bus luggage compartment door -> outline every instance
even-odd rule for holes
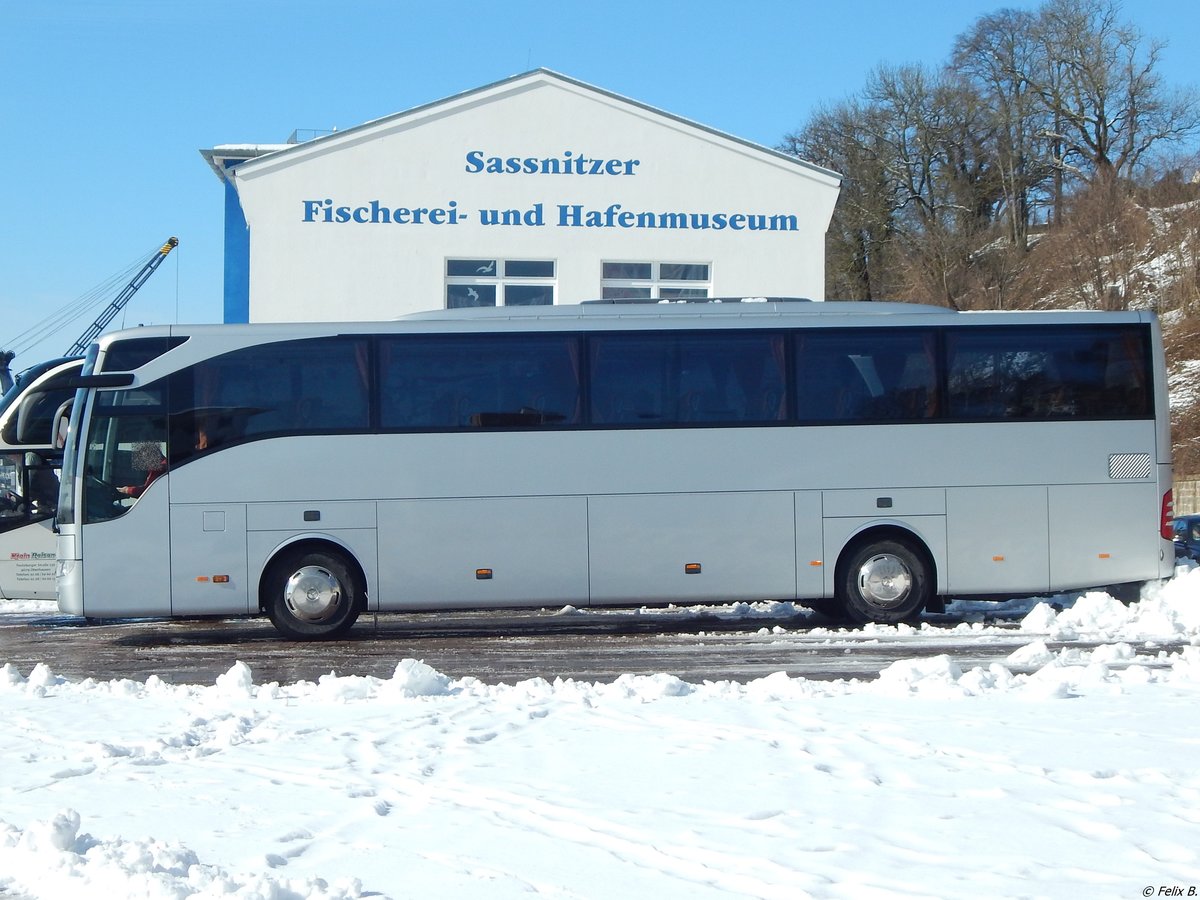
[[[388,587],[380,601],[382,608],[479,608],[513,606],[587,604],[587,529],[585,497],[555,496],[403,500],[379,503],[380,583]]]
[[[1130,582],[1155,580],[1159,573],[1159,559],[1163,546],[1160,533],[1161,499],[1157,483],[1149,481],[1092,485],[1052,485],[1049,490],[1050,572],[1052,586],[1059,589],[1098,587]]]
[[[981,594],[1043,592],[1049,588],[1050,571],[1047,487],[1038,485],[1030,486],[1009,486],[953,487],[946,492],[949,528],[947,569],[948,590],[964,594]]]
[[[752,492],[612,495],[589,497],[589,537],[592,603],[597,605],[648,602],[725,602],[739,600],[794,599],[796,595],[796,501],[793,492]]]

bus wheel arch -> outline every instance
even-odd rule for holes
[[[337,542],[320,539],[304,539],[279,548],[263,571],[259,586],[259,606],[282,635],[293,640],[333,639],[343,636],[354,623],[366,605],[366,580],[362,567],[352,552]]]
[[[835,570],[835,601],[843,614],[855,623],[897,624],[916,620],[927,607],[936,605],[937,572],[933,556],[925,542],[910,530],[895,525],[880,525],[865,530],[852,538],[839,555]]]

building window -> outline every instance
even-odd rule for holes
[[[452,259],[446,261],[446,308],[495,306],[552,305],[555,301],[556,263],[552,260]]]
[[[603,299],[679,300],[710,297],[711,288],[711,266],[705,263],[655,262],[603,262],[601,289]]]

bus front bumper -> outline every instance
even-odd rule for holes
[[[76,556],[76,540],[74,535],[60,532],[57,544],[57,554],[58,558],[56,578],[57,603],[60,612],[68,615],[83,616],[83,561]]]

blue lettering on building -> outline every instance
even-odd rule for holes
[[[500,174],[602,176],[631,176],[636,174],[635,170],[642,160],[630,158],[625,159],[593,157],[571,151],[565,151],[559,157],[486,156],[482,150],[471,150],[466,153],[464,170],[471,174]]]
[[[337,205],[330,199],[302,201],[303,209],[302,222],[377,224],[454,225],[468,217],[458,210],[456,201],[450,201],[443,207],[389,207],[376,200],[357,206]]]
[[[618,202],[601,208],[589,207],[582,204],[558,204],[553,226],[566,228],[633,229],[759,232],[799,232],[799,218],[796,214],[776,213],[772,214],[735,211],[677,211],[628,210]],[[328,198],[302,200],[302,222],[324,224],[456,225],[472,221],[472,214],[460,209],[457,201],[451,200],[440,206],[394,206],[375,199],[357,204],[339,204]],[[485,226],[528,226],[541,227],[549,224],[544,204],[539,202],[523,209],[482,208],[478,210],[478,221]]]
[[[792,214],[771,214],[732,212],[664,212],[623,210],[621,203],[614,203],[603,209],[587,208],[579,204],[558,204],[558,226],[564,227],[681,230],[785,231],[794,232],[799,230],[799,217]]]
[[[539,202],[526,210],[514,209],[480,209],[480,222],[485,225],[518,225],[541,226],[545,225],[543,204]]]

